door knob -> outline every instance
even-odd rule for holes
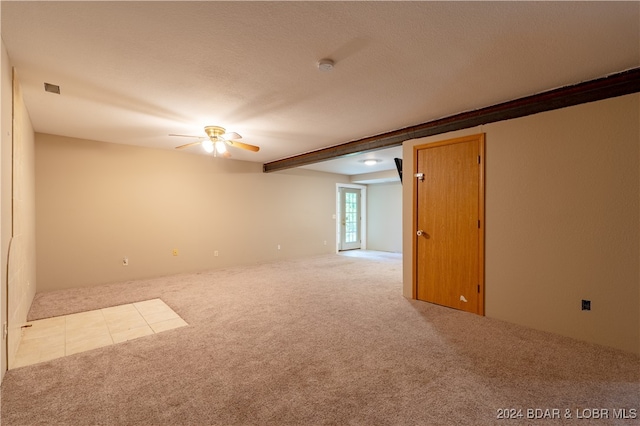
[[[421,236],[425,234],[426,233],[422,230],[418,230],[417,232],[417,236]]]

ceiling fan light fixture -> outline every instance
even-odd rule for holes
[[[207,137],[177,134],[169,134],[169,136],[185,137],[190,138],[197,139],[197,141],[185,144],[175,147],[175,149],[183,149],[198,145],[202,145],[203,149],[208,153],[220,154],[226,158],[231,157],[226,145],[253,152],[258,152],[261,147],[241,142],[234,139],[240,139],[243,137],[237,133],[233,132],[226,133],[225,129],[219,126],[206,126],[204,129]]]
[[[225,154],[223,153],[227,152],[226,143],[223,141],[219,141],[215,142],[215,150],[216,150],[218,154]]]
[[[208,153],[212,153],[214,150],[214,145],[212,141],[210,140],[206,140],[202,142],[202,146],[204,150]]]

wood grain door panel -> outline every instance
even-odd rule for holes
[[[482,314],[484,310],[482,268],[483,254],[483,235],[481,231],[483,202],[482,174],[483,138],[481,134],[471,138],[463,138],[441,143],[422,146],[416,149],[416,172],[423,175],[416,182],[416,234],[415,250],[416,298],[422,300],[466,311]]]

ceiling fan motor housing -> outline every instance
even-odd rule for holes
[[[207,126],[205,127],[205,131],[211,140],[216,140],[221,136],[227,132],[224,128],[217,126]]]

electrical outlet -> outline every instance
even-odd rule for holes
[[[127,257],[124,257],[122,261],[122,265],[124,266],[128,266],[129,265],[129,261]]]
[[[587,311],[591,310],[591,301],[589,300],[584,300],[583,298],[582,303],[582,310],[587,310]]]
[[[279,249],[280,251],[281,247],[278,243],[277,248],[278,251]]]
[[[215,251],[214,252],[214,257],[218,257],[219,255],[219,251],[217,250]]]

